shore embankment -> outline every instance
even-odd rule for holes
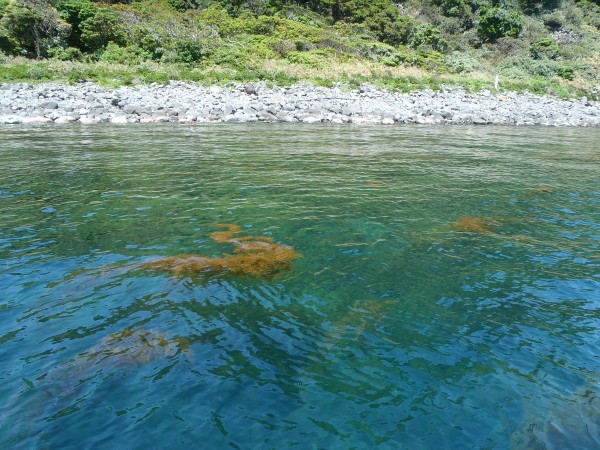
[[[93,124],[100,123],[126,124],[170,122],[184,124],[220,122],[274,122],[384,124],[467,124],[572,126],[583,127],[600,126],[600,102],[593,102],[586,99],[562,99],[551,96],[539,96],[528,93],[482,91],[477,93],[470,93],[458,88],[440,92],[426,91],[407,93],[392,92],[365,84],[359,89],[351,90],[341,85],[331,88],[318,87],[305,82],[287,87],[268,87],[263,83],[237,84],[231,83],[226,87],[201,85],[189,82],[174,81],[164,85],[155,84],[108,88],[89,82],[70,84],[47,83],[34,85],[25,82],[0,85],[0,124],[67,123]]]

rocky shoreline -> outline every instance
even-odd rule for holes
[[[87,81],[71,85],[54,83],[34,85],[26,83],[4,84],[0,86],[0,124],[73,123],[85,124],[108,123],[117,124],[170,122],[183,124],[225,122],[274,122],[384,124],[467,124],[572,126],[583,127],[600,126],[600,102],[590,102],[586,98],[569,100],[523,93],[482,91],[478,93],[469,93],[457,88],[443,92],[425,91],[407,94],[395,93],[368,85],[352,91],[340,87],[324,88],[301,82],[293,86],[269,88],[263,83],[247,84],[230,84],[225,88],[217,86],[207,87],[188,82],[173,81],[165,85],[122,86],[113,90]]]

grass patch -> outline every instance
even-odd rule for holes
[[[495,75],[488,72],[479,72],[455,74],[430,72],[422,68],[397,66],[393,67],[367,60],[337,61],[333,57],[326,67],[320,68],[291,62],[285,59],[268,59],[261,61],[254,61],[251,65],[231,67],[211,64],[201,65],[159,63],[151,61],[143,61],[139,64],[131,65],[101,61],[91,62],[48,60],[34,61],[19,57],[7,58],[0,62],[0,82],[25,82],[38,83],[48,81],[58,81],[72,84],[84,80],[92,81],[105,86],[116,87],[124,85],[147,84],[155,83],[164,84],[171,80],[192,81],[207,85],[223,85],[229,82],[241,82],[264,81],[271,85],[288,86],[301,81],[310,82],[318,86],[331,87],[336,83],[341,82],[350,88],[357,88],[364,82],[393,91],[407,93],[426,89],[439,90],[461,87],[470,92],[478,92],[484,89],[493,91]],[[583,79],[567,80],[556,78],[550,80],[543,77],[534,77],[514,79],[500,77],[500,91],[531,92],[540,95],[549,94],[565,98],[585,96],[596,99],[597,95],[592,86]]]

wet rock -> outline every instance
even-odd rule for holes
[[[73,123],[77,121],[79,119],[78,118],[70,116],[61,116],[54,120],[54,123],[58,124],[62,124]]]

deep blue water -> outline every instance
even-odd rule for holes
[[[600,130],[547,128],[294,126],[250,124],[197,126],[3,127],[0,131],[0,448],[210,448],[437,449],[600,448]],[[232,245],[211,240],[219,222],[240,225],[240,236],[266,236],[303,254],[289,268],[265,277],[218,272],[179,276],[140,267],[146,262],[185,253],[217,258],[234,252]]]

